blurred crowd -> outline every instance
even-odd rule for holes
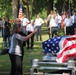
[[[37,14],[36,18],[31,20],[30,20],[26,17],[27,16],[23,14],[23,17],[19,20],[21,20],[21,26],[22,32],[23,32],[25,36],[30,34],[31,33],[36,29],[38,28],[38,31],[29,39],[27,41],[25,45],[26,45],[28,50],[29,48],[33,49],[34,43],[34,41],[42,41],[42,26],[45,25],[46,25],[47,29],[47,33],[49,36],[49,38],[52,38],[60,35],[58,34],[62,32],[62,28],[63,29],[63,33],[66,35],[74,35],[76,32],[76,10],[74,11],[72,15],[70,15],[70,12],[66,11],[65,11],[61,13],[59,11],[55,12],[56,11],[51,10],[45,20],[43,18],[42,19],[40,14]],[[4,47],[10,47],[10,41],[11,33],[12,25],[11,27],[12,22],[11,24],[12,21],[10,21],[5,17],[3,17],[0,21],[0,31],[2,32],[3,42],[4,43]],[[14,25],[14,20],[13,23]],[[34,37],[35,35],[35,39]]]

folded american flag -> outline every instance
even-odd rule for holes
[[[57,62],[63,63],[67,61],[70,57],[74,57],[72,58],[76,57],[76,35],[71,35],[73,36],[66,36],[53,38],[47,40],[43,42],[42,41],[42,45],[44,53],[52,53],[52,52],[57,54]]]

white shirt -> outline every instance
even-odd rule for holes
[[[26,26],[29,22],[30,21],[26,18],[22,18],[21,22],[22,20],[22,26]]]
[[[59,15],[57,15],[56,18],[58,23],[61,23],[62,17]]]
[[[30,24],[29,23],[26,27],[26,31],[30,31],[30,32],[34,31],[34,26]]]
[[[43,18],[38,18],[36,19],[34,24],[36,25],[34,26],[40,26],[45,22],[41,19]]]
[[[72,18],[72,22],[74,23],[74,16],[76,15],[74,15],[70,18]]]
[[[56,19],[52,18],[51,17],[50,23],[50,27],[57,27],[58,23],[57,23]]]
[[[67,27],[72,25],[72,23],[73,23],[71,18],[65,18],[64,23],[66,26]]]
[[[20,35],[21,34],[18,34],[14,33],[11,38],[11,45],[9,50],[9,54],[14,54],[15,55],[22,56],[22,50],[21,47],[22,49],[22,44],[24,40],[25,37]]]
[[[50,21],[52,15],[50,13],[47,18],[47,22]]]

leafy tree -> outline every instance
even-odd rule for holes
[[[73,2],[72,3],[72,9],[75,10],[76,9],[76,5],[74,4],[76,4],[76,0],[22,0],[23,5],[23,10],[25,14],[26,14],[28,18],[32,18],[32,17],[37,15],[39,12],[42,16],[43,18],[45,14],[46,15],[49,14],[50,10],[54,10],[52,9],[54,8],[59,11],[62,12],[62,11],[65,7],[65,10],[68,10],[69,8],[69,1]],[[19,7],[19,3],[21,0],[0,0],[0,17],[5,16],[9,18],[14,18],[15,19],[18,15]]]
[[[0,17],[1,17],[5,16],[9,18],[12,12],[12,9],[11,4],[12,0],[0,0]]]
[[[12,11],[13,17],[14,19],[18,17],[18,9],[19,5],[18,7],[19,4],[19,0],[12,0]]]

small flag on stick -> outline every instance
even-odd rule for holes
[[[22,19],[23,12],[22,9],[22,2],[20,2],[19,14],[18,17],[20,19]]]

